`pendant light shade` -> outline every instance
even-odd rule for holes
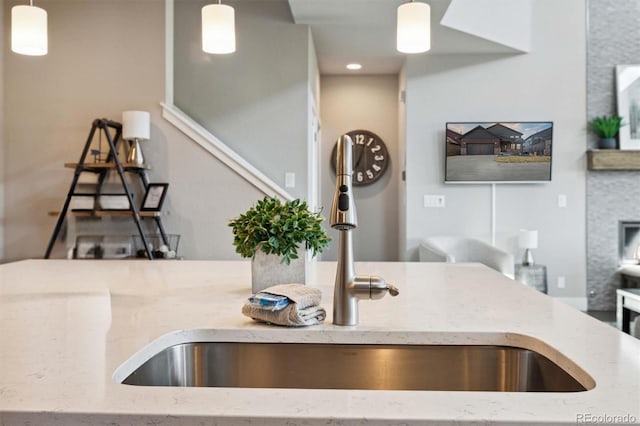
[[[20,5],[12,7],[11,28],[11,48],[13,52],[24,55],[37,56],[46,55],[48,51],[47,22],[47,13],[44,9],[30,5]]]
[[[431,46],[430,23],[430,5],[420,2],[411,2],[400,5],[397,10],[397,51],[404,53],[422,53],[428,51]]]
[[[231,6],[220,4],[210,4],[202,8],[202,48],[204,52],[216,54],[226,54],[235,52],[236,48],[235,35],[235,15],[234,10]]]

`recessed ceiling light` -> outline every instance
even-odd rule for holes
[[[346,68],[350,70],[360,70],[362,67],[362,65],[358,63],[351,63],[346,65]]]

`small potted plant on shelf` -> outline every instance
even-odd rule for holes
[[[590,121],[590,126],[594,133],[599,137],[598,148],[603,149],[616,149],[616,137],[622,125],[622,117],[615,115],[610,115],[608,116],[596,117]]]
[[[276,198],[267,196],[247,211],[229,222],[234,236],[233,244],[237,253],[246,258],[252,258],[252,289],[254,293],[272,285],[288,283],[305,283],[305,250],[311,250],[312,257],[322,252],[329,245],[330,239],[321,225],[323,218],[319,213],[310,212],[306,202],[296,199],[283,202]]]

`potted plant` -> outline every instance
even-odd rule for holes
[[[596,117],[590,121],[590,127],[599,138],[598,148],[603,149],[616,149],[616,137],[622,125],[622,117],[614,115],[606,116]]]
[[[246,258],[252,258],[252,289],[254,293],[272,285],[288,283],[305,283],[305,250],[311,250],[312,256],[316,256],[328,246],[330,239],[321,225],[323,218],[320,214],[309,211],[307,203],[298,199],[283,202],[276,198],[267,196],[247,211],[229,222],[234,236],[233,244],[237,253]]]

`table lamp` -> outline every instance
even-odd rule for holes
[[[144,163],[144,160],[141,149],[139,145],[139,140],[148,140],[150,137],[150,113],[143,111],[124,111],[122,115],[123,128],[122,135],[122,139],[129,141],[129,148],[126,163],[134,164],[141,167]]]
[[[535,264],[531,250],[538,247],[538,230],[531,230],[521,229],[519,235],[519,247],[525,249],[524,255],[522,261],[522,266],[531,266]]]

